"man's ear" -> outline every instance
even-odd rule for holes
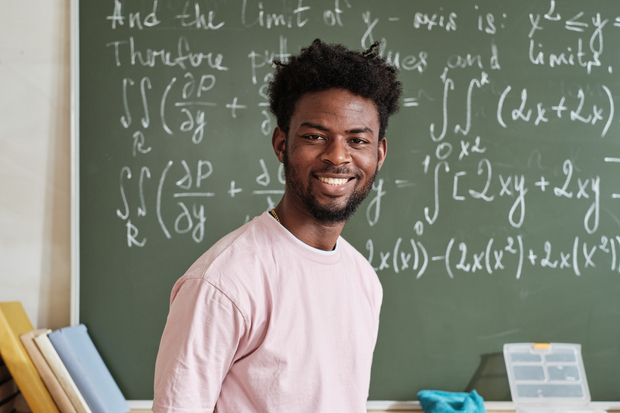
[[[387,140],[385,137],[379,141],[378,146],[378,169],[380,170],[384,162],[387,152]]]
[[[284,164],[284,152],[286,149],[286,136],[284,132],[277,126],[274,130],[272,137],[272,145],[275,153],[280,162]]]

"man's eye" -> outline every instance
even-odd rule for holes
[[[352,138],[351,141],[353,144],[362,144],[366,142],[364,139],[360,138]]]
[[[306,138],[313,140],[317,140],[322,138],[322,136],[317,134],[309,134],[311,135],[306,135]]]

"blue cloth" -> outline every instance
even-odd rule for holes
[[[482,397],[474,390],[470,393],[460,392],[451,392],[432,390],[422,390],[416,395],[420,402],[425,413],[486,413]]]

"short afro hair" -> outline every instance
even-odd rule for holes
[[[402,92],[401,82],[397,80],[397,68],[388,64],[386,60],[379,55],[380,42],[376,42],[365,52],[352,51],[339,44],[327,44],[316,38],[309,47],[302,49],[299,55],[290,57],[287,64],[274,59],[275,73],[269,87],[270,110],[276,117],[278,127],[288,136],[290,122],[297,102],[304,94],[332,89],[344,89],[354,94],[373,101],[378,112],[380,126],[379,139],[384,138],[390,116],[397,112],[399,108],[398,100]]]

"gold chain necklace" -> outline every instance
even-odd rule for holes
[[[271,215],[275,218],[277,222],[281,224],[281,222],[275,210],[276,209],[273,209],[269,211]]]

